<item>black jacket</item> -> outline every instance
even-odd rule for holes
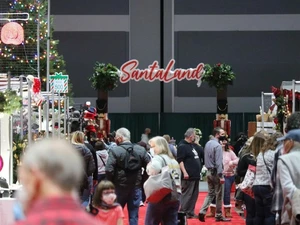
[[[93,172],[93,180],[96,180],[97,182],[98,178],[98,162],[96,154],[96,151],[92,145],[88,143],[85,143],[85,145],[91,152],[92,153],[95,165],[95,170]]]
[[[250,154],[245,154],[239,161],[237,167],[236,172],[238,176],[243,177],[245,176],[248,169],[248,166],[251,165],[256,166],[256,161],[253,155],[249,153]]]
[[[89,184],[88,179],[88,177],[93,175],[93,173],[95,170],[95,164],[92,153],[91,152],[84,144],[81,145],[77,144],[73,144],[74,147],[79,151],[82,156],[84,160],[84,178],[81,187],[81,192],[83,188],[84,189],[87,189]]]
[[[142,183],[142,167],[145,169],[147,165],[150,161],[150,157],[149,156],[144,148],[138,145],[134,145],[130,142],[125,142],[121,144],[124,147],[116,146],[109,151],[109,155],[108,160],[105,167],[107,179],[111,181],[118,187],[130,188],[137,187],[141,187]],[[136,172],[126,172],[124,168],[125,168],[125,159],[127,152],[123,147],[128,148],[132,146],[133,145],[133,149],[137,152],[140,157],[141,161],[141,169]]]

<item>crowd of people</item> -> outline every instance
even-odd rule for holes
[[[96,224],[122,225],[124,221],[124,207],[127,206],[129,225],[138,225],[140,207],[147,207],[144,225],[171,225],[178,224],[179,214],[184,215],[189,219],[198,219],[203,223],[207,217],[214,217],[216,222],[220,221],[227,222],[231,221],[232,216],[232,186],[236,186],[236,206],[240,203],[246,205],[246,225],[297,224],[300,216],[298,204],[299,189],[300,185],[298,177],[300,170],[296,163],[300,161],[300,113],[295,113],[288,117],[285,136],[279,132],[269,134],[264,131],[260,131],[248,138],[244,133],[239,134],[234,145],[230,145],[230,139],[224,130],[219,127],[215,127],[210,138],[203,148],[199,143],[202,134],[199,129],[191,128],[187,129],[182,140],[176,146],[169,135],[150,137],[151,129],[147,128],[138,143],[132,143],[130,131],[125,128],[121,128],[109,135],[108,140],[88,140],[83,132],[77,131],[72,134],[71,144],[62,140],[42,140],[29,147],[22,159],[22,165],[19,170],[19,179],[23,187],[18,193],[15,214],[17,220],[16,225],[35,224],[87,224],[91,225]],[[172,192],[163,197],[159,202],[148,202],[144,189],[144,183],[152,176],[159,174],[166,165],[176,174],[175,184]],[[195,212],[195,206],[198,200],[201,171],[204,166],[207,170],[206,178],[208,186],[208,193],[199,212]],[[245,194],[238,189],[245,178],[249,165],[256,166],[256,171],[252,189],[253,195]]]

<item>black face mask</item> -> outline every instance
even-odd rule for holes
[[[226,140],[226,136],[219,136],[218,140],[219,138],[219,141],[223,141]]]

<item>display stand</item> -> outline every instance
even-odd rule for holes
[[[273,93],[267,93],[261,92],[261,108],[260,112],[261,116],[261,122],[257,122],[257,127],[256,131],[266,130],[265,131],[271,134],[275,132],[274,126],[275,128],[276,124],[272,121],[272,122],[265,119],[269,119],[264,116],[269,114],[265,114],[264,110],[265,108],[265,98],[266,96],[270,96],[271,98],[271,102],[274,95]]]

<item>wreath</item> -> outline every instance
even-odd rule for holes
[[[107,64],[96,62],[94,67],[94,71],[93,75],[88,79],[92,82],[92,86],[95,90],[110,91],[114,90],[118,85],[119,77],[118,68],[109,63],[110,64]]]
[[[214,87],[218,90],[221,90],[225,88],[229,85],[232,85],[235,78],[235,74],[232,69],[233,68],[229,65],[219,63],[212,66],[208,64],[205,64],[204,68],[204,72],[202,76],[202,81],[203,81],[207,82],[210,87]]]
[[[8,114],[11,114],[20,109],[22,105],[22,100],[20,96],[18,96],[16,92],[11,90],[7,90],[4,92],[0,92],[0,112]]]

